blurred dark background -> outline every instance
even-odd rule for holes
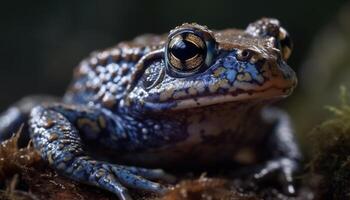
[[[115,0],[93,1],[10,1],[2,2],[0,9],[0,20],[1,24],[0,31],[0,89],[1,93],[0,110],[22,97],[26,95],[43,93],[57,95],[62,95],[71,78],[72,70],[82,58],[86,57],[91,51],[111,46],[122,40],[128,40],[145,33],[163,33],[184,22],[196,22],[207,25],[213,29],[221,29],[231,27],[244,28],[251,22],[264,16],[278,18],[290,33],[295,45],[295,49],[289,62],[291,66],[299,72],[302,61],[306,59],[311,44],[319,31],[334,18],[346,1],[342,0],[314,0],[282,1],[278,0],[268,1],[255,0],[245,1],[224,1],[220,0],[210,1],[190,1],[186,0],[166,1],[162,0],[144,1],[125,1]]]

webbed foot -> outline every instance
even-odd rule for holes
[[[174,181],[174,177],[165,173],[163,170],[157,169],[149,169],[123,166],[100,162],[92,161],[85,164],[81,163],[81,167],[86,170],[89,169],[88,173],[81,173],[81,171],[72,172],[76,179],[85,180],[89,184],[91,184],[115,193],[121,200],[132,200],[127,188],[136,189],[160,194],[164,194],[168,189],[168,188],[156,182],[150,180],[160,180],[168,182]],[[88,175],[88,178],[83,176]]]

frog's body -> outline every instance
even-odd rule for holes
[[[165,189],[160,185],[145,179],[161,178],[170,179],[162,171],[123,166],[119,164],[157,167],[180,165],[199,165],[230,161],[247,164],[265,160],[268,156],[272,161],[267,162],[265,168],[255,174],[256,179],[280,168],[287,179],[289,192],[293,192],[291,173],[296,170],[300,155],[291,133],[288,117],[281,111],[264,106],[290,94],[296,84],[295,74],[286,63],[290,54],[291,44],[287,34],[276,19],[262,19],[250,25],[245,31],[232,29],[214,32],[198,24],[184,24],[171,31],[168,37],[151,35],[139,37],[130,42],[121,43],[115,47],[92,54],[89,58],[82,61],[75,71],[73,82],[61,103],[41,103],[32,110],[29,119],[29,127],[34,144],[44,158],[56,169],[71,178],[101,187],[116,193],[122,199],[128,199],[125,186],[159,192]],[[38,102],[29,105],[10,109],[0,119],[0,131],[7,132],[24,119],[27,111]],[[112,164],[105,161],[97,161],[86,154],[88,150],[114,161],[118,164]]]

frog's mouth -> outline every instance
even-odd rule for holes
[[[277,85],[267,84],[255,89],[244,89],[238,88],[232,91],[225,94],[208,94],[205,96],[195,96],[176,99],[171,99],[167,101],[161,102],[144,102],[144,106],[154,111],[161,110],[179,110],[195,108],[210,106],[218,104],[222,104],[236,102],[241,102],[255,100],[259,101],[263,101],[270,100],[271,102],[276,101],[285,97],[291,94],[294,88],[295,87]]]
[[[281,99],[287,96],[291,93],[291,90],[280,88],[275,87],[271,87],[263,90],[250,90],[246,91],[242,90],[238,90],[228,94],[224,95],[218,95],[189,99],[185,99],[177,101],[175,106],[171,109],[176,110],[186,109],[196,107],[203,107],[208,106],[233,102],[239,102],[253,100],[276,100]]]

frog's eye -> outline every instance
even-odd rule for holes
[[[168,68],[174,73],[171,74],[178,76],[184,76],[193,74],[197,72],[205,70],[207,66],[211,64],[213,56],[214,40],[206,35],[205,35],[197,30],[182,30],[169,36],[169,39],[166,48],[166,59]]]

